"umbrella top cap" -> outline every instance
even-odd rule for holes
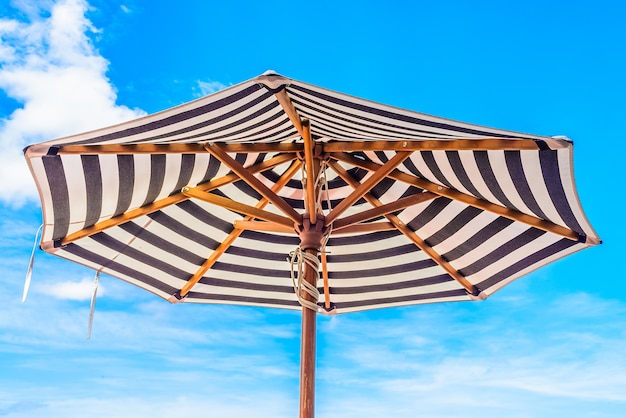
[[[272,90],[281,90],[285,85],[289,85],[291,82],[291,80],[283,76],[272,70],[268,70],[256,78],[257,81],[264,85],[268,88]]]

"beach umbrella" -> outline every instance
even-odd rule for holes
[[[364,100],[267,72],[263,75],[177,107],[125,123],[26,147],[25,155],[41,196],[44,222],[41,249],[143,288],[171,302],[233,304],[302,310],[300,417],[312,417],[314,405],[316,314],[333,314],[425,303],[481,300],[522,276],[546,264],[601,242],[583,213],[573,179],[572,142],[565,137],[538,136],[490,128],[435,117]]]

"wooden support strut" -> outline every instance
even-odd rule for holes
[[[411,241],[434,261],[455,280],[473,297],[484,299],[487,295],[482,292],[478,289],[453,267],[439,254],[411,229],[396,216],[391,214],[386,214],[385,217],[390,222]],[[329,161],[329,165],[340,177],[354,188],[357,189],[360,184],[342,167],[337,163],[333,161]],[[374,208],[384,206],[377,198],[368,193],[363,196]]]
[[[190,279],[184,285],[177,294],[173,295],[169,298],[169,302],[176,303],[186,296],[195,285],[200,281],[203,276],[228,249],[243,232],[245,230],[236,226],[231,232],[211,254]],[[272,188],[273,191],[277,192],[285,186],[289,180],[291,180],[301,167],[301,163],[296,159],[278,181],[274,185]],[[285,228],[288,232],[293,232],[293,225],[278,224],[271,222],[261,222],[264,224]],[[261,210],[270,202],[266,198],[262,198],[255,206],[256,209]],[[252,222],[255,217],[251,215],[245,217],[243,222]]]

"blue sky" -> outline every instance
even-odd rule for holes
[[[574,1],[254,2],[154,1],[14,0],[0,6],[0,416],[46,418],[77,416],[104,417],[293,417],[298,406],[300,318],[298,312],[240,307],[173,305],[106,275],[101,278],[92,338],[86,339],[93,271],[37,251],[29,300],[21,304],[24,278],[41,213],[35,188],[20,150],[27,144],[99,127],[165,109],[273,69],[286,76],[367,99],[458,120],[542,135],[566,135],[574,141],[574,166],[580,200],[604,244],[558,261],[513,283],[486,301],[409,307],[318,318],[317,417],[371,417],[623,417],[626,412],[626,283],[620,264],[625,230],[621,209],[623,154],[618,146],[626,136],[626,9],[620,1]]]

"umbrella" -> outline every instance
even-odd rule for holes
[[[125,123],[26,147],[25,155],[41,196],[44,221],[41,249],[143,288],[171,302],[233,304],[302,310],[302,334],[300,415],[313,417],[316,313],[339,314],[355,311],[425,303],[482,300],[518,278],[546,264],[601,242],[582,211],[573,180],[572,142],[565,137],[538,136],[478,126],[404,110],[350,96],[268,72],[263,75],[177,107]]]

